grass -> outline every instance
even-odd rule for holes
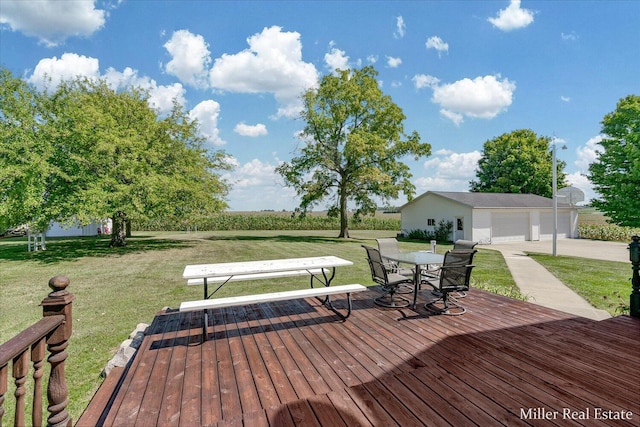
[[[542,265],[570,288],[585,299],[596,308],[608,311],[613,316],[629,312],[629,296],[632,290],[630,282],[632,272],[630,263],[625,262],[603,261],[564,256],[554,257],[550,255],[531,253],[531,257]]]
[[[362,244],[375,245],[374,237],[395,237],[394,231],[351,231],[352,239],[336,239],[338,231],[227,231],[188,233],[182,232],[139,232],[129,239],[126,248],[109,248],[106,237],[68,238],[52,238],[47,240],[47,251],[27,252],[26,238],[0,239],[0,305],[0,343],[5,341],[41,318],[42,310],[38,305],[48,292],[47,281],[55,275],[64,274],[72,280],[68,290],[77,296],[73,307],[73,329],[66,369],[69,392],[69,411],[74,420],[78,418],[101,383],[100,372],[138,323],[150,323],[156,313],[165,307],[177,307],[181,301],[202,299],[202,287],[188,286],[181,277],[185,265],[189,264],[328,255],[334,255],[353,261],[355,265],[339,269],[333,284],[361,283],[368,286],[372,283]],[[501,253],[481,247],[473,263],[477,265],[472,274],[473,286],[521,299]],[[307,285],[302,278],[287,278],[275,281],[234,282],[223,287],[216,295],[225,296],[293,289]],[[402,240],[399,244],[402,250],[425,250],[429,244]],[[12,393],[8,394],[4,406],[8,413],[3,420],[7,425],[11,425]],[[592,264],[591,260],[573,260],[574,269],[583,270],[583,266]],[[438,253],[444,253],[451,245],[438,245]],[[596,271],[592,276],[601,278],[602,274]]]

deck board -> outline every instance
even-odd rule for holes
[[[155,317],[134,359],[124,371],[119,386],[108,385],[114,393],[108,398],[101,392],[79,420],[101,420],[100,425],[324,426],[467,425],[633,426],[640,424],[640,409],[635,372],[640,364],[640,319],[621,316],[598,322],[474,289],[460,302],[469,309],[463,316],[433,316],[422,306],[431,293],[421,290],[417,310],[380,308],[371,301],[377,292],[374,288],[353,296],[353,313],[344,323],[313,298],[209,310],[208,341],[201,342],[202,312],[178,313],[170,310]],[[633,420],[562,420],[563,409],[575,411],[597,408],[633,411]],[[559,412],[558,420],[522,419],[522,410],[541,408]]]

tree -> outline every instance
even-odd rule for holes
[[[44,230],[49,222],[42,197],[45,192],[47,177],[54,172],[48,161],[52,147],[38,137],[41,125],[40,117],[41,97],[26,82],[13,76],[9,70],[1,67],[0,75],[0,232],[9,227],[30,223],[34,229]]]
[[[623,226],[640,227],[640,198],[637,193],[640,188],[640,96],[634,95],[629,95],[618,102],[616,110],[606,115],[602,121],[602,133],[604,137],[600,143],[603,149],[597,152],[597,158],[595,162],[590,164],[588,177],[601,197],[592,201],[593,205],[605,213],[613,223]]]
[[[539,137],[531,130],[523,129],[507,133],[484,143],[482,156],[479,161],[476,173],[477,180],[470,181],[470,192],[495,192],[529,194],[535,194],[546,197],[552,197],[552,173],[553,169],[552,154],[550,150],[551,139],[547,137]],[[557,161],[557,181],[559,189],[564,187],[566,178],[563,170],[566,164],[562,161]]]
[[[359,70],[336,70],[336,74],[327,75],[322,78],[318,88],[307,90],[303,95],[304,108],[301,114],[306,123],[300,137],[303,143],[298,156],[278,167],[277,172],[283,176],[286,184],[293,187],[301,197],[300,208],[303,213],[322,200],[329,199],[329,215],[340,215],[340,237],[349,238],[347,210],[350,201],[356,205],[356,216],[374,213],[377,207],[374,197],[378,197],[385,201],[398,197],[400,191],[412,198],[415,188],[410,181],[411,175],[408,166],[400,161],[403,156],[411,154],[417,159],[430,154],[430,144],[422,143],[417,132],[406,135],[403,128],[404,114],[389,96],[383,94],[376,80],[377,73],[373,67],[365,67]]]
[[[47,100],[45,135],[55,152],[50,161],[59,172],[49,178],[46,204],[52,218],[62,222],[77,221],[84,225],[95,219],[110,217],[114,221],[110,246],[125,246],[126,225],[132,221],[167,220],[192,220],[224,209],[228,185],[214,171],[227,168],[223,152],[207,153],[202,147],[203,140],[197,136],[197,123],[189,120],[186,114],[177,103],[169,117],[160,120],[148,104],[148,93],[136,88],[116,93],[103,82],[96,82],[85,79],[63,83]]]

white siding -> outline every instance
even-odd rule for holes
[[[472,209],[468,206],[459,203],[433,194],[429,194],[404,207],[401,212],[401,226],[402,232],[406,233],[413,230],[421,230],[434,231],[438,224],[442,220],[451,221],[455,225],[455,217],[463,217],[465,239],[472,239]],[[431,227],[427,224],[429,219],[434,220],[436,225]]]

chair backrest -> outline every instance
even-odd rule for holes
[[[465,240],[460,239],[455,242],[454,241],[454,245],[453,250],[465,249],[470,250],[474,249],[474,247],[479,243],[473,241]]]
[[[388,281],[387,277],[387,273],[379,250],[370,246],[362,245],[367,253],[367,257],[371,272],[373,281],[381,285],[386,285]]]
[[[446,252],[440,274],[439,290],[443,292],[447,292],[464,291],[469,289],[469,284],[471,273],[474,266],[472,264],[473,258],[477,250],[452,250]]]
[[[399,253],[399,248],[397,240],[394,238],[377,238],[376,241],[378,245],[378,250],[382,256],[383,255],[389,253]]]

